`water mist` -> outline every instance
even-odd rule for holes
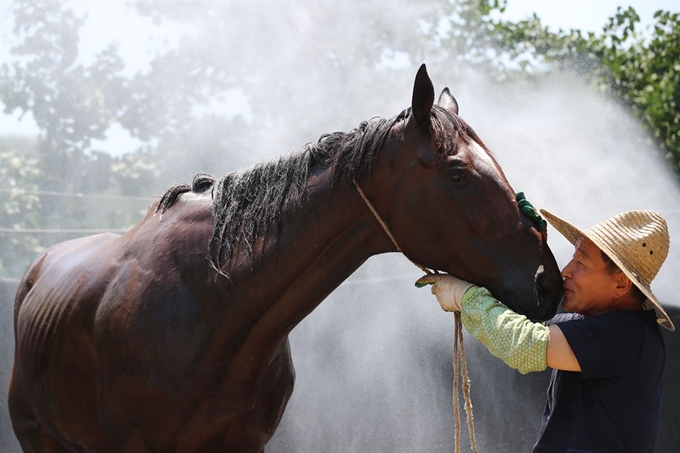
[[[240,62],[258,59],[259,73],[247,74],[248,80],[272,80],[251,102],[267,103],[289,122],[269,124],[269,129],[238,143],[220,143],[215,147],[225,152],[199,168],[187,164],[185,180],[167,179],[167,185],[188,181],[196,172],[205,171],[218,175],[233,170],[233,156],[238,154],[240,167],[294,151],[326,132],[351,129],[372,116],[390,117],[409,106],[413,80],[418,66],[425,61],[437,94],[447,85],[459,102],[461,114],[495,154],[515,190],[522,191],[535,206],[545,208],[583,228],[628,209],[656,209],[668,220],[672,239],[668,260],[651,287],[663,304],[677,304],[676,295],[680,293],[680,188],[634,119],[620,106],[606,99],[576,76],[561,74],[534,86],[525,81],[499,87],[474,72],[461,76],[460,63],[422,52],[423,61],[392,60],[394,67],[334,67],[318,65],[331,51],[345,56],[377,39],[371,32],[374,20],[393,32],[394,48],[409,46],[400,30],[418,27],[417,22],[430,2],[385,7],[386,2],[293,2],[292,8],[284,2],[200,2],[193,15],[218,4],[234,22],[195,24],[196,33],[205,32],[214,41],[210,48],[197,49],[224,65],[238,66]],[[371,258],[293,331],[290,337],[296,372],[295,391],[266,453],[309,452],[453,452],[452,366],[453,314],[443,313],[428,289],[416,289],[413,283],[422,273],[398,253]],[[538,431],[547,382],[546,374],[523,376],[501,365],[471,337],[466,336],[479,451],[507,452],[528,451]],[[12,453],[20,451],[7,425],[5,393],[0,398],[0,453]],[[551,228],[548,240],[560,266],[566,265],[573,247]],[[0,345],[3,369],[11,369],[13,339],[9,332]],[[12,297],[3,295],[1,317],[5,333],[11,328]],[[214,101],[212,113],[220,114],[220,102]],[[463,448],[468,450],[467,433],[463,431]],[[289,101],[305,109],[290,109]],[[520,433],[514,427],[521,425],[527,428]]]
[[[442,312],[428,289],[418,289],[412,284],[422,273],[398,253],[374,257],[322,304],[290,335],[297,372],[296,388],[280,427],[267,450],[278,452],[346,451],[447,452],[453,451],[452,366],[453,315]],[[534,86],[522,82],[502,88],[473,73],[455,80],[434,79],[437,90],[448,84],[460,103],[461,114],[494,152],[515,190],[524,192],[535,206],[545,208],[585,229],[626,209],[656,209],[667,219],[672,238],[680,234],[680,188],[636,122],[620,105],[606,99],[574,75],[561,74]],[[476,340],[466,335],[479,451],[529,451],[538,433],[549,375],[545,372],[522,376],[490,355]],[[680,241],[672,239],[670,253],[652,288],[662,303],[676,305],[680,284],[676,277],[680,263]],[[574,247],[549,227],[549,243],[561,268],[569,261]],[[470,448],[464,426],[462,438],[463,448]]]

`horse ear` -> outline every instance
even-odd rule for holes
[[[442,92],[438,100],[437,105],[446,109],[457,115],[459,114],[459,107],[457,102],[453,95],[452,95],[449,90],[447,86]]]
[[[416,122],[419,126],[424,127],[428,125],[430,120],[430,114],[434,101],[434,87],[427,73],[425,64],[422,64],[416,75],[412,99],[412,113]]]

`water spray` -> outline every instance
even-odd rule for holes
[[[466,358],[463,337],[463,331],[460,312],[454,312],[454,319],[453,369],[454,380],[453,383],[453,399],[455,426],[455,452],[460,453],[460,423],[459,400],[459,376],[462,381],[462,389],[465,401],[465,408],[472,453],[477,453],[474,426],[473,410],[470,393],[470,380],[468,376]],[[372,213],[394,245],[398,252],[403,253],[391,232],[361,188],[354,177],[353,181],[358,192]],[[419,264],[407,257],[413,264],[427,274],[430,275],[438,274]]]

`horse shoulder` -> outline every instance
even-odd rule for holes
[[[110,279],[101,301],[96,320],[99,348],[107,351],[107,365],[114,373],[116,368],[131,366],[131,361],[136,361],[134,366],[141,370],[155,367],[154,374],[166,373],[168,379],[193,360],[199,344],[204,340],[205,333],[200,324],[203,317],[200,296],[192,287],[192,281],[205,281],[206,275],[211,272],[207,258],[209,238],[212,233],[212,219],[210,213],[210,198],[205,196],[183,194],[172,207],[162,214],[152,212],[128,234],[122,238],[118,246],[121,259]]]

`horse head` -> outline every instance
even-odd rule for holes
[[[378,211],[385,213],[386,221],[403,253],[415,263],[452,274],[486,288],[508,306],[534,320],[548,319],[555,313],[562,294],[562,280],[558,266],[546,242],[545,224],[541,225],[540,218],[523,214],[512,188],[495,158],[470,126],[458,116],[458,103],[446,88],[435,106],[433,85],[423,64],[416,76],[411,109],[406,119],[393,127],[374,167],[377,176],[369,182],[373,200]]]

